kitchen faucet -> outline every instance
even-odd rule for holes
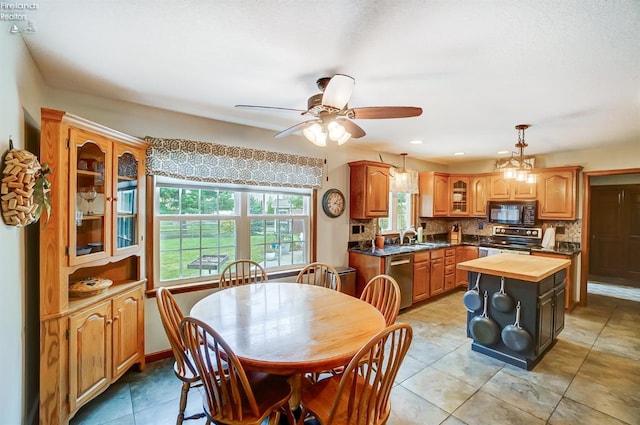
[[[404,242],[404,237],[405,237],[407,233],[413,233],[415,237],[416,235],[417,237],[417,233],[413,225],[411,225],[406,228],[401,230],[400,231],[400,244],[401,246]]]

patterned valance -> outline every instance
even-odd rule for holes
[[[146,174],[164,176],[196,181],[250,185],[286,187],[311,188],[316,189],[321,187],[324,159],[315,158],[234,146],[228,146],[207,142],[178,139],[168,139],[145,137],[152,144],[147,151]]]

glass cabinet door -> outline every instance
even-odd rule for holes
[[[449,211],[451,215],[469,215],[469,178],[465,177],[456,178],[450,177],[450,187],[451,191],[450,196],[450,207]]]
[[[142,174],[141,152],[126,146],[117,145],[115,149],[114,196],[114,223],[113,246],[114,254],[120,254],[138,249],[140,244],[140,202],[142,202],[140,190],[140,181]]]
[[[106,174],[111,165],[110,148],[110,142],[95,135],[78,130],[72,130],[70,140],[70,177],[69,186],[70,202],[69,209],[70,215],[69,244],[68,248],[70,265],[81,264],[107,256],[110,243],[107,238],[111,213],[109,208],[110,184]]]

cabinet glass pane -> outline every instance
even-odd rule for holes
[[[104,251],[105,223],[105,212],[106,202],[104,194],[105,190],[105,152],[101,150],[99,146],[91,141],[88,141],[77,147],[76,196],[75,208],[76,256],[81,256]]]
[[[117,185],[116,232],[116,248],[122,248],[137,245],[138,235],[138,182],[137,178],[138,174],[138,161],[131,153],[125,153],[118,157],[117,171],[118,173]]]

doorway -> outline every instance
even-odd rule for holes
[[[580,306],[586,306],[587,298],[587,285],[589,279],[606,279],[607,283],[640,286],[640,265],[637,260],[640,254],[640,169],[607,170],[583,173],[582,219],[582,248],[580,290]]]
[[[640,184],[631,184],[627,185],[615,185],[591,186],[591,207],[589,214],[591,218],[589,231],[591,246],[591,254],[589,264],[589,280],[601,280],[605,278],[612,278],[622,283],[640,287],[640,222]]]
[[[35,425],[39,423],[39,386],[40,342],[39,327],[40,312],[39,305],[39,277],[40,273],[39,264],[40,229],[38,222],[24,227],[25,237],[25,289],[24,293],[25,305],[24,311],[25,335],[25,352],[24,401],[25,399],[23,416],[25,425]],[[39,156],[40,148],[40,130],[39,125],[36,121],[27,111],[23,109],[24,121],[25,149]]]

